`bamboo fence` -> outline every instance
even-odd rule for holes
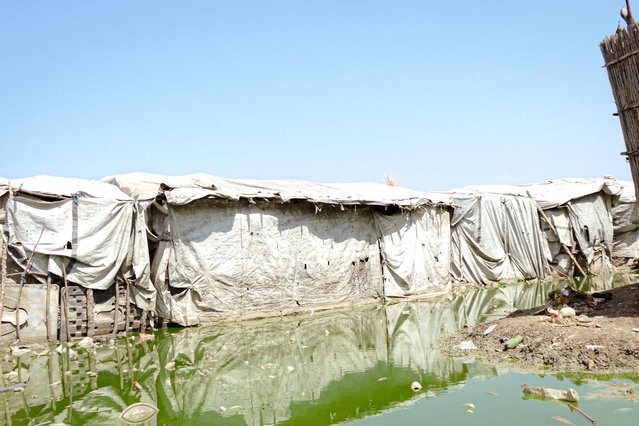
[[[639,24],[633,24],[624,29],[620,29],[614,34],[605,38],[600,45],[601,51],[604,59],[617,109],[617,114],[620,120],[626,148],[621,154],[626,156],[629,161],[637,199],[639,200]],[[632,218],[633,222],[639,222],[636,208]]]

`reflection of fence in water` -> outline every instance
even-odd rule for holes
[[[6,424],[12,424],[24,419],[32,418],[35,414],[42,421],[36,421],[35,424],[51,421],[58,415],[68,416],[68,422],[76,414],[78,407],[83,407],[82,401],[93,392],[99,391],[98,377],[101,381],[101,387],[106,382],[125,395],[136,389],[136,372],[140,370],[139,361],[144,355],[152,352],[148,342],[131,347],[129,339],[120,339],[114,344],[103,344],[95,348],[82,348],[77,345],[60,344],[56,347],[49,346],[34,347],[34,353],[18,357],[5,356],[1,363],[0,386],[4,387],[19,383],[27,385],[21,390],[16,392],[12,390],[0,394],[0,418],[6,419]]]

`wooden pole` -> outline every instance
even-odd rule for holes
[[[129,307],[130,303],[129,302],[129,291],[130,289],[129,280],[125,278],[125,333],[126,335],[129,331],[129,317],[130,319]]]
[[[70,341],[69,318],[69,308],[68,306],[69,302],[68,283],[67,278],[66,265],[63,263],[62,271],[64,284],[64,309],[65,317],[66,339],[68,343]]]
[[[548,224],[551,229],[556,235],[561,246],[564,250],[567,253],[574,263],[576,267],[584,277],[588,276],[580,265],[570,249],[562,242],[559,234],[557,230],[552,222],[545,213],[539,206],[537,203],[535,203],[538,211],[543,220]],[[529,191],[525,191],[530,198],[533,198]]]
[[[45,289],[46,295],[45,294],[46,299],[45,304],[45,317],[44,315],[47,338],[47,341],[50,342],[52,341],[52,337],[50,333],[49,326],[50,318],[49,320],[50,300],[50,293],[51,285],[52,281],[50,273],[47,276],[47,280]]]
[[[117,334],[118,325],[119,303],[119,285],[118,278],[116,278],[114,283],[115,295],[115,305],[114,318],[113,335]]]
[[[94,336],[95,329],[94,312],[94,300],[93,289],[87,288],[86,292],[87,304],[87,336],[92,337]]]

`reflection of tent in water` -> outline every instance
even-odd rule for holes
[[[155,309],[155,292],[148,277],[136,270],[133,265],[141,262],[135,258],[133,231],[134,203],[131,198],[114,186],[95,181],[40,176],[31,178],[0,182],[0,217],[3,229],[3,261],[7,262],[3,271],[2,336],[9,339],[18,337],[23,341],[63,338],[95,333],[105,333],[126,328],[120,321],[131,320],[140,312],[126,302],[129,298],[138,308],[149,311]],[[26,311],[25,323],[20,319],[21,328],[5,333],[7,315],[18,306]],[[58,318],[58,287],[61,288],[61,317]],[[130,294],[115,294],[114,285]],[[57,325],[61,321],[60,337]],[[119,317],[114,325],[115,314]]]
[[[425,193],[377,184],[316,184],[300,181],[263,181],[231,180],[205,175],[174,177],[140,174],[130,174],[105,179],[137,199],[145,209],[150,232],[149,238],[154,244],[152,278],[159,293],[158,310],[160,316],[184,325],[190,325],[225,317],[284,312],[389,296],[420,294],[431,288],[444,287],[449,281],[449,215],[447,209],[434,205]]]
[[[17,413],[15,419],[31,418],[32,423],[77,423],[108,424],[132,401],[146,402],[159,407],[157,424],[269,424],[288,421],[306,424],[324,424],[360,418],[394,408],[416,397],[409,384],[417,379],[429,395],[464,383],[473,377],[496,374],[493,368],[476,363],[465,365],[461,359],[442,356],[438,350],[437,338],[464,325],[480,322],[486,313],[502,314],[515,308],[524,309],[539,305],[551,287],[521,283],[504,287],[474,288],[461,294],[424,301],[406,301],[264,319],[221,324],[157,333],[155,339],[136,343],[128,339],[87,349],[76,346],[70,351],[50,351],[45,356],[17,358],[3,364],[7,387],[19,377],[27,384],[23,393],[5,392],[6,404],[0,404],[0,418],[9,418],[27,405],[31,408],[30,415]],[[610,279],[600,290],[610,288]]]

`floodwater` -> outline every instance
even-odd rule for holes
[[[145,425],[260,425],[264,424],[319,425],[350,423],[361,425],[414,424],[449,425],[512,425],[592,424],[570,404],[523,397],[521,384],[576,390],[582,395],[578,408],[602,424],[636,425],[639,414],[639,399],[631,400],[618,396],[629,386],[639,393],[639,375],[589,377],[526,374],[476,362],[470,355],[464,359],[442,356],[437,349],[437,337],[465,326],[501,317],[516,308],[527,308],[542,304],[548,291],[563,286],[567,282],[515,284],[485,289],[471,288],[449,296],[425,300],[366,305],[355,308],[326,311],[184,329],[159,330],[150,337],[134,334],[89,348],[61,345],[32,349],[30,353],[17,357],[4,350],[0,386],[25,383],[24,389],[0,393],[0,423],[20,425],[60,424],[126,424],[118,417],[131,403],[146,402],[160,409]],[[603,290],[621,284],[613,278],[569,283],[583,290]],[[410,388],[413,381],[421,382],[422,390],[415,392]]]

